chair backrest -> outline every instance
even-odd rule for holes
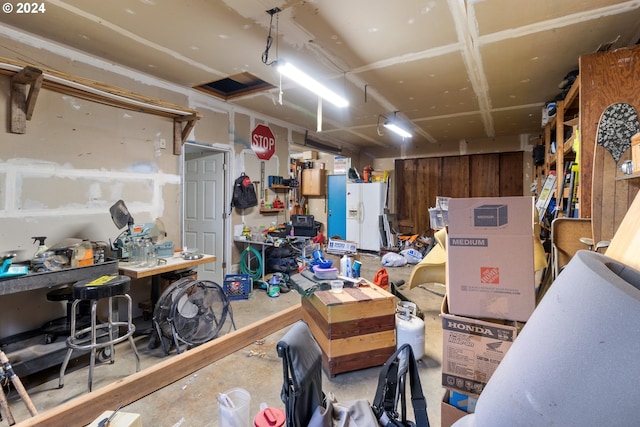
[[[578,250],[589,249],[580,240],[581,237],[591,237],[591,220],[587,218],[558,218],[552,221],[551,228],[552,258],[552,267],[554,279],[575,254]]]
[[[283,361],[283,385],[281,393],[281,398],[286,408],[286,427],[306,427],[315,409],[323,404],[324,396],[322,390],[322,353],[307,324],[303,321],[297,321],[277,344],[277,354]]]

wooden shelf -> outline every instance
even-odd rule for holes
[[[295,187],[291,187],[280,184],[273,184],[268,188],[274,191],[288,191]]]
[[[629,180],[636,179],[640,178],[640,173],[633,173],[635,174],[622,175],[618,176],[617,175],[615,179],[618,181],[625,180]]]
[[[0,75],[6,75],[11,77],[14,90],[19,96],[12,95],[11,118],[12,124],[11,129],[12,133],[26,133],[26,120],[30,119],[35,107],[35,101],[40,88],[114,107],[173,119],[174,125],[173,154],[181,155],[183,145],[193,127],[202,116],[197,110],[185,107],[147,96],[101,82],[41,67],[36,67],[24,62],[0,57]],[[27,94],[26,86],[30,86],[30,90]]]
[[[556,115],[550,119],[544,130],[544,138],[546,154],[544,167],[540,169],[541,175],[547,175],[553,170],[557,171],[558,178],[556,182],[556,188],[554,192],[554,197],[558,197],[561,192],[563,197],[566,190],[564,187],[564,167],[567,161],[575,161],[576,155],[573,150],[574,140],[575,135],[573,133],[569,138],[565,140],[565,128],[579,124],[579,95],[580,79],[576,79],[569,90],[564,99],[557,102]],[[550,153],[551,143],[555,140],[556,144],[556,149],[554,153]]]
[[[274,209],[261,208],[259,212],[262,214],[271,214],[283,212],[286,210],[284,208]]]

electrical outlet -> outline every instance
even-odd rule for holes
[[[163,137],[161,140],[160,138],[160,148],[162,149],[166,149],[166,141]]]

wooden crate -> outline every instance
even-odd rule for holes
[[[307,322],[322,351],[323,366],[330,378],[336,374],[384,364],[395,350],[396,342],[395,319],[395,297],[388,292],[374,285],[368,287],[352,288],[344,288],[342,293],[333,293],[329,291],[317,291],[311,296],[302,298],[303,319]]]

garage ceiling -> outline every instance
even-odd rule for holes
[[[388,147],[402,144],[401,138],[381,128],[380,121],[395,115],[414,133],[412,144],[456,144],[461,141],[541,132],[541,107],[560,93],[559,84],[569,72],[577,68],[579,55],[592,53],[612,42],[612,48],[636,45],[640,37],[640,1],[590,0],[295,0],[112,0],[106,1],[48,0],[44,14],[1,13],[0,23],[13,27],[189,88],[247,72],[274,87],[224,101],[315,132],[317,128],[318,98],[283,77],[282,82],[271,61],[291,61],[350,100],[349,108],[339,109],[324,101],[322,108],[322,130],[318,135],[326,141],[358,147]],[[269,27],[274,40],[265,59]],[[281,11],[274,14],[266,13],[277,6]],[[20,58],[38,64],[38,58]],[[280,84],[284,95],[279,103]]]

